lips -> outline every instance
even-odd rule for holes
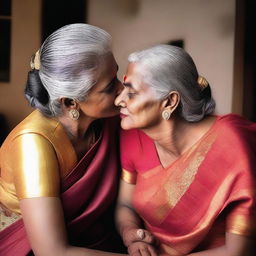
[[[127,117],[128,116],[122,113],[120,113],[120,117],[123,118]]]

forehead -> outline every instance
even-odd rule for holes
[[[125,77],[125,83],[127,83],[131,85],[131,87],[137,90],[143,90],[143,91],[151,89],[150,88],[150,86],[145,83],[144,78],[141,72],[138,64],[136,63],[129,63],[127,69]]]
[[[104,76],[110,73],[112,74],[112,73],[117,71],[117,64],[115,59],[112,53],[108,55],[103,59],[101,66],[100,64],[100,68],[101,70],[100,79],[103,75]]]
[[[97,83],[94,85],[90,91],[90,92],[99,91],[103,89],[104,89],[109,82],[115,77],[118,70],[118,66],[114,57],[113,54],[111,54],[107,56],[106,57],[102,62],[99,68],[100,68],[99,73],[100,73],[98,79]]]
[[[127,78],[129,75],[130,79],[132,77],[138,76],[140,75],[138,71],[138,64],[134,62],[130,62],[127,67],[126,74]]]

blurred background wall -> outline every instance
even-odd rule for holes
[[[120,67],[120,74],[124,74],[127,62],[127,55],[132,52],[152,45],[180,39],[184,40],[184,48],[190,53],[196,64],[200,74],[206,77],[212,86],[214,95],[217,101],[217,113],[226,113],[231,112],[232,100],[232,89],[234,50],[235,10],[235,0],[189,0],[126,0],[122,1],[118,0],[92,0],[89,1],[88,16],[89,23],[96,25],[105,29],[110,32],[114,39],[114,52]]]
[[[41,8],[40,1],[36,0],[12,0],[11,13],[10,17],[11,21],[11,44],[10,51],[11,49],[10,60],[10,78],[9,82],[0,82],[0,113],[4,115],[7,121],[9,129],[18,123],[22,118],[28,114],[31,110],[24,98],[23,92],[29,66],[30,58],[32,54],[39,46],[41,42]],[[0,31],[0,37],[2,37],[1,30]],[[1,7],[1,0],[0,1],[0,9]]]
[[[84,13],[84,22],[101,27],[109,32],[113,37],[113,45],[114,53],[120,68],[119,76],[121,80],[126,69],[128,53],[160,43],[166,43],[170,41],[183,40],[184,48],[193,58],[201,75],[205,76],[211,84],[213,93],[217,103],[216,114],[222,114],[233,112],[243,114],[243,91],[244,37],[243,22],[239,20],[243,12],[238,6],[239,0],[157,0],[86,0],[82,6]],[[42,40],[46,36],[49,26],[56,23],[56,27],[61,26],[61,22],[57,22],[61,15],[64,3],[66,12],[68,11],[72,19],[66,19],[66,23],[75,22],[81,22],[81,16],[76,17],[76,11],[67,7],[70,1],[50,0],[12,0],[11,25],[11,31],[10,82],[0,82],[0,112],[6,117],[9,129],[13,127],[27,115],[32,110],[24,98],[23,93],[31,55],[39,48]],[[55,3],[54,7],[49,6],[44,10],[45,3]]]

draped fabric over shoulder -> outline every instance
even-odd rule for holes
[[[122,180],[136,185],[133,201],[134,207],[145,222],[146,227],[152,232],[159,242],[160,246],[159,251],[171,255],[185,255],[189,253],[216,247],[224,244],[225,232],[229,232],[245,236],[255,237],[256,231],[256,125],[236,115],[228,115],[218,118],[208,132],[195,144],[178,159],[166,168],[161,165],[153,141],[142,132],[135,130],[121,131],[121,158],[123,170]]]
[[[113,215],[114,205],[117,194],[120,167],[117,150],[118,148],[118,122],[117,117],[103,120],[103,126],[101,134],[99,138],[93,146],[79,162],[74,162],[74,158],[64,154],[62,155],[63,167],[63,175],[61,178],[60,190],[60,195],[63,205],[69,239],[72,245],[109,251],[114,251],[119,241],[115,232],[113,220]],[[27,255],[31,249],[27,239],[22,218],[4,229],[0,233],[0,255],[10,256],[17,255]],[[64,171],[66,167],[74,165],[69,172]],[[64,147],[63,151],[71,152],[68,147]],[[66,140],[64,137],[62,143]],[[56,152],[57,156],[60,153]]]

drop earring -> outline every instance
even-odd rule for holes
[[[162,114],[162,118],[165,120],[169,120],[171,115],[171,111],[169,110],[163,110]]]
[[[71,109],[70,111],[69,109],[69,117],[73,120],[78,120],[80,115],[79,111],[75,109]]]

